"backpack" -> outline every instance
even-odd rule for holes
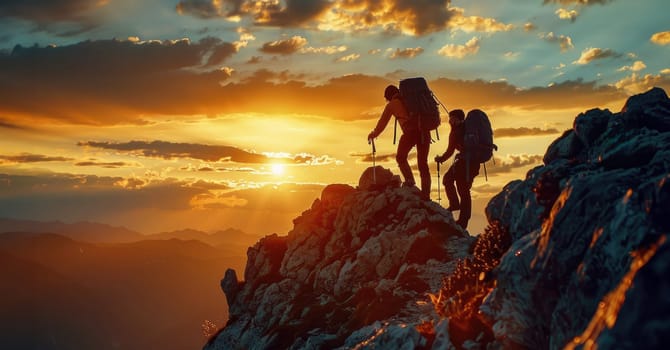
[[[417,130],[424,131],[428,131],[437,130],[441,122],[441,120],[437,102],[425,79],[421,77],[402,79],[399,84],[400,96],[407,111],[410,123],[416,123]],[[439,139],[439,132],[436,137]]]
[[[484,163],[492,158],[493,149],[497,150],[497,146],[493,142],[493,133],[490,121],[487,115],[482,111],[478,109],[469,111],[464,121],[464,151],[470,161],[478,163]]]

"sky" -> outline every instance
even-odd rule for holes
[[[5,0],[0,3],[0,217],[46,221],[94,221],[150,233],[188,228],[212,231],[233,227],[254,234],[286,233],[292,226],[292,219],[311,206],[325,185],[335,183],[357,184],[362,171],[373,163],[367,137],[384,107],[383,88],[406,78],[422,76],[446,109],[483,109],[490,117],[499,151],[487,166],[488,180],[477,176],[472,189],[474,204],[470,233],[477,233],[485,226],[484,207],[508,182],[525,177],[526,171],[540,165],[547,146],[569,128],[577,115],[594,107],[619,112],[627,97],[655,87],[670,88],[670,26],[667,20],[668,0],[522,0],[478,1],[412,0],[33,0]],[[393,124],[378,138],[375,162],[399,174],[394,158]],[[446,150],[449,127],[446,122],[438,129],[442,137],[431,146],[430,159]],[[430,163],[434,177],[432,198],[447,206],[444,194],[438,194],[435,162]]]

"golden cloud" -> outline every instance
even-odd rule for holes
[[[476,54],[479,50],[480,46],[480,39],[477,37],[473,37],[464,45],[460,45],[448,44],[444,46],[438,50],[438,54],[446,57],[459,58],[464,58],[465,56],[472,55]]]
[[[260,49],[263,53],[286,55],[292,54],[297,52],[301,50],[307,43],[307,39],[303,37],[299,36],[294,36],[288,39],[285,39],[264,43]]]
[[[574,10],[569,10],[562,8],[558,9],[555,13],[560,19],[570,20],[572,22],[574,22],[578,16],[579,15],[578,11]]]
[[[620,57],[621,55],[609,49],[593,48],[588,48],[583,50],[579,59],[572,62],[573,64],[584,65],[588,64],[593,61],[613,57]]]
[[[660,45],[666,45],[670,44],[670,31],[665,31],[663,32],[659,32],[652,35],[650,39],[653,43]]]
[[[552,32],[547,33],[539,33],[539,37],[544,40],[551,43],[558,43],[560,47],[561,52],[564,52],[570,49],[574,48],[572,40],[569,36],[561,35],[557,36]]]
[[[424,49],[420,47],[418,47],[414,48],[396,49],[389,57],[390,59],[405,58],[413,58],[423,53]]]

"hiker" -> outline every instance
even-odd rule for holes
[[[421,191],[423,199],[430,200],[431,178],[428,163],[428,157],[431,139],[429,130],[420,131],[418,126],[410,122],[408,112],[401,99],[399,90],[395,85],[390,85],[385,88],[384,97],[388,101],[380,118],[375,128],[368,136],[368,140],[374,139],[380,135],[388,124],[392,115],[396,117],[402,131],[402,134],[399,141],[396,156],[396,160],[404,179],[403,186],[415,186],[415,180],[407,158],[410,151],[415,145],[417,149],[417,161],[421,179]]]
[[[447,150],[440,156],[436,156],[435,161],[439,163],[443,163],[453,155],[455,151],[460,151],[455,155],[455,160],[443,177],[443,183],[449,203],[447,210],[452,211],[460,210],[459,217],[457,222],[463,229],[467,228],[468,222],[471,216],[471,197],[470,190],[475,176],[479,174],[479,162],[474,161],[470,162],[467,161],[464,153],[464,141],[465,129],[464,125],[465,115],[462,109],[457,109],[449,112],[449,123],[451,127]]]

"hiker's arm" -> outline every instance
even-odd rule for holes
[[[449,143],[447,149],[442,155],[437,158],[436,157],[436,161],[440,162],[440,163],[445,161],[449,159],[454,153],[456,149],[455,144],[456,146],[456,143],[454,139],[455,135],[452,131],[449,136]]]
[[[390,105],[392,104],[388,103],[385,108],[376,126],[369,136],[372,136],[372,138],[375,138],[381,134],[387,125],[393,113],[392,113]]]

